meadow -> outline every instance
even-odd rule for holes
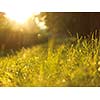
[[[2,55],[1,57],[0,58],[0,86],[22,87],[45,86],[65,86],[63,87],[72,86],[100,86],[100,62],[100,58],[99,54],[100,50],[100,42],[96,39],[86,40],[88,39],[76,38],[73,42],[71,41],[75,39],[70,40],[69,41],[67,37],[64,42],[53,45],[52,41],[42,44],[34,46],[30,48],[23,48],[17,51],[10,50],[10,53],[6,53],[8,51],[0,51],[0,55]],[[4,54],[6,55],[4,56],[3,56]]]

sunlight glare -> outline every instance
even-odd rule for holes
[[[43,30],[47,28],[47,26],[46,26],[44,21],[41,22],[41,20],[40,22],[38,18],[35,18],[35,21],[38,26],[42,29],[43,29]]]
[[[32,14],[36,15],[40,13],[41,12],[36,11],[38,12],[34,12],[33,5],[32,6],[32,1],[31,0],[27,1],[29,0],[24,1],[26,0],[10,0],[8,3],[4,0],[3,4],[6,4],[4,6],[4,10],[9,19],[13,20],[19,23],[24,23]]]

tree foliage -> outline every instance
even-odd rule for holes
[[[41,13],[41,17],[42,19],[45,15],[45,20],[47,27],[48,25],[48,30],[52,32],[52,33],[61,34],[65,34],[72,33],[73,35],[77,33],[79,33],[79,35],[90,35],[90,32],[100,28],[99,24],[100,20],[99,21],[100,14],[98,13],[88,13],[84,12],[86,13],[80,12],[53,12],[55,13],[51,12],[47,12],[45,13]]]

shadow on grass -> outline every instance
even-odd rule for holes
[[[19,46],[15,44],[16,45],[11,45],[5,48],[0,50],[0,57],[4,57],[16,55],[17,53],[17,52],[21,51],[22,48],[27,49],[27,48],[31,48],[38,45],[45,45],[45,48],[49,48],[47,47],[53,42],[54,49],[58,43],[60,46],[62,44],[67,42],[67,43],[71,44],[75,43],[76,39],[75,41],[74,37],[70,37],[62,36],[58,35],[60,36],[51,37],[53,36],[48,37],[44,37],[40,39],[38,39],[31,43],[30,42],[23,45],[24,44],[20,44]]]
[[[0,57],[4,57],[16,55],[18,51],[20,51],[23,47],[24,49],[31,48],[34,46],[41,45],[47,43],[48,43],[48,37],[46,37],[41,39],[31,43],[27,43],[23,45],[23,44],[18,46],[18,45],[15,44],[15,45],[6,46],[5,48],[1,49],[0,50]]]

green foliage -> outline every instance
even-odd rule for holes
[[[5,57],[0,57],[0,86],[100,86],[100,70],[99,63],[100,65],[99,56],[100,42],[97,42],[96,38],[89,41],[85,40],[87,39],[82,40],[81,38],[78,38],[76,42],[76,44],[71,44],[66,41],[70,41],[67,39],[64,43],[60,45],[56,45],[54,49],[49,48],[49,46],[47,49],[47,44],[35,46],[35,47],[24,49],[26,48],[22,48],[20,51],[16,51],[16,53],[12,51],[12,55],[9,55]]]

